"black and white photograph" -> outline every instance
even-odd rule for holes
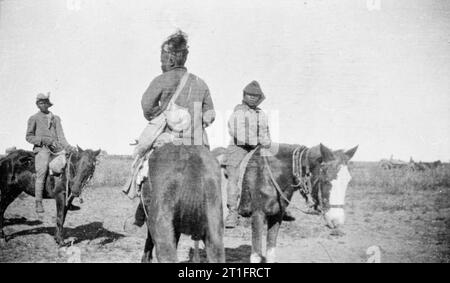
[[[0,263],[226,263],[235,266],[217,271],[188,264],[171,275],[181,279],[247,278],[260,279],[274,278],[271,263],[450,263],[450,0],[130,0],[0,0]]]

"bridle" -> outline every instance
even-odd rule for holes
[[[310,153],[308,148],[304,146],[298,146],[294,151],[292,157],[292,168],[294,179],[297,184],[291,185],[293,187],[298,188],[301,194],[306,198],[311,195],[313,187],[311,180],[312,175],[310,171],[309,161],[308,163],[309,153]],[[305,166],[303,166],[302,162],[304,154],[306,158]],[[305,167],[305,171],[303,174],[303,167]],[[317,182],[317,180],[314,181]]]
[[[306,146],[298,146],[294,151],[292,155],[292,159],[293,165],[292,171],[296,184],[290,186],[297,188],[307,200],[311,195],[312,189],[317,185],[321,186],[318,177],[311,183],[312,175],[310,171],[309,162],[304,166],[306,169],[303,175],[303,165],[302,161],[304,153],[308,162],[309,150]],[[275,187],[279,194],[281,198],[294,208],[306,214],[312,214],[292,204],[290,200],[285,196],[279,185],[276,181],[271,170],[268,158],[264,155],[264,163],[269,175],[271,181]]]
[[[72,179],[71,174],[71,169],[73,165],[72,160],[73,153],[71,152],[69,155],[67,163],[65,172],[66,178],[66,207],[69,203],[69,202],[73,200],[74,198],[70,189],[70,180]],[[91,172],[86,180],[81,183],[80,190],[82,191],[87,184],[89,183],[92,178],[95,171],[95,167],[94,166],[94,170]],[[80,193],[80,202],[82,203],[83,201],[81,197],[81,191]],[[75,170],[76,172],[76,167]]]

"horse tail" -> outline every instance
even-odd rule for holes
[[[207,206],[206,185],[208,183],[204,176],[207,169],[201,157],[201,156],[195,154],[190,156],[187,165],[183,171],[183,176],[179,198],[175,206],[174,224],[177,230],[181,233],[191,235],[193,240],[202,240],[207,230],[207,224],[206,210]]]

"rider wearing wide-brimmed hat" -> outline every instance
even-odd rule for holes
[[[39,93],[36,98],[36,104],[39,110],[39,112],[35,114],[28,119],[28,124],[26,134],[26,140],[34,146],[33,150],[35,153],[35,165],[36,173],[35,188],[36,210],[37,213],[43,213],[44,211],[42,203],[43,193],[48,172],[48,168],[52,153],[57,153],[64,150],[71,151],[75,149],[66,140],[62,126],[60,117],[53,114],[49,109],[53,105],[50,101],[50,93],[45,94]]]

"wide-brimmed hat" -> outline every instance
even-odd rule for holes
[[[40,102],[41,101],[49,102],[47,103],[51,106],[53,105],[50,101],[50,92],[49,92],[46,94],[41,93],[37,94],[36,99],[36,104]]]

